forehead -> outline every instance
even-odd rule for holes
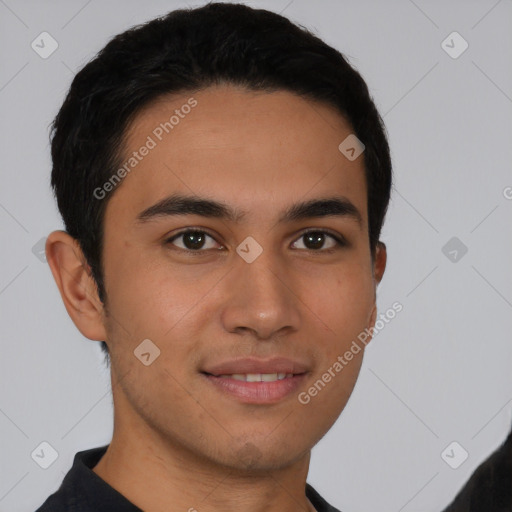
[[[108,209],[122,208],[133,218],[143,209],[174,192],[214,197],[245,211],[253,210],[263,214],[290,202],[338,192],[356,202],[362,214],[366,211],[366,190],[363,156],[351,162],[339,151],[338,146],[352,131],[349,123],[331,107],[305,99],[288,91],[254,92],[232,86],[217,86],[197,92],[161,97],[142,110],[134,119],[126,131],[123,164],[129,170],[110,201]]]

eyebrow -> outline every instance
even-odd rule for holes
[[[224,203],[210,199],[184,195],[174,194],[159,201],[141,212],[137,215],[136,222],[140,224],[170,216],[191,215],[198,215],[204,217],[221,219],[237,223],[246,218],[247,212],[233,208]],[[349,218],[355,220],[362,229],[363,222],[362,215],[353,203],[345,197],[335,196],[296,203],[287,208],[278,219],[278,223],[288,223],[300,220],[332,216]]]

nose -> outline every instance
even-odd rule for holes
[[[264,250],[254,262],[248,263],[241,258],[234,263],[235,267],[229,275],[229,280],[226,284],[226,299],[221,317],[224,327],[228,332],[239,333],[249,331],[260,340],[272,339],[283,334],[287,331],[295,331],[299,329],[301,320],[299,292],[298,285],[293,283],[293,274],[272,255],[270,250]]]

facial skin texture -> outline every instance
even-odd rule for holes
[[[116,187],[106,208],[103,257],[108,311],[102,308],[78,245],[62,230],[48,236],[47,257],[68,312],[81,333],[91,340],[106,340],[110,350],[114,408],[114,435],[109,449],[94,471],[141,509],[153,512],[196,509],[201,512],[312,510],[304,492],[311,449],[331,427],[347,403],[359,373],[363,349],[305,406],[297,400],[298,391],[306,391],[350,346],[360,332],[376,323],[376,289],[386,265],[386,247],[380,244],[373,268],[368,239],[367,200],[363,156],[349,162],[337,147],[353,130],[335,110],[287,92],[256,93],[224,85],[198,92],[160,98],[136,117],[127,136],[126,155],[141,147],[158,124],[165,121],[192,96],[199,102]],[[234,357],[264,357],[283,356],[305,362],[310,369],[303,387],[274,405],[247,404],[219,392],[200,372],[202,368]],[[190,215],[163,217],[137,224],[138,213],[173,193],[207,197],[248,213],[241,222]],[[335,196],[347,197],[362,214],[362,226],[352,217],[320,217],[280,224],[276,220],[292,203]],[[187,237],[164,241],[185,228],[205,229],[207,236],[199,255],[185,252]],[[325,252],[337,244],[329,235],[316,246],[301,234],[308,228],[331,230],[347,239],[348,246]],[[152,364],[146,367],[134,355],[134,349],[148,337],[162,352]],[[250,265],[235,252],[238,245],[250,235],[264,250]]]

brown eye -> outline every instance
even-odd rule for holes
[[[215,247],[211,246],[211,241],[208,247],[208,239],[211,239],[215,243],[214,239],[204,231],[194,230],[188,230],[177,234],[167,240],[166,243],[169,243],[181,249],[196,252],[200,252],[201,249],[210,249]],[[182,240],[181,245],[175,243],[175,240]]]
[[[312,230],[302,233],[298,240],[304,240],[304,249],[308,250],[317,251],[323,250],[327,252],[331,251],[339,247],[345,246],[346,244],[342,238],[328,232],[321,230]],[[325,247],[325,245],[327,239],[331,240],[330,246]]]

